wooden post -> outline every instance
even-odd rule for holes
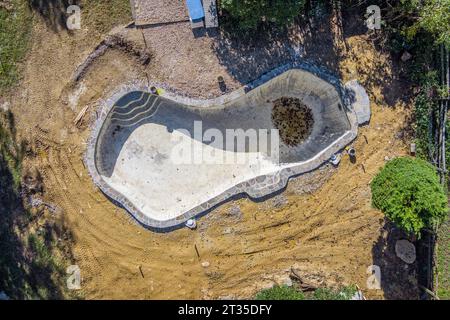
[[[136,7],[135,0],[130,0],[131,11],[132,13],[132,17],[134,21],[135,23],[136,21],[137,16]]]
[[[411,143],[410,148],[410,152],[411,156],[415,156],[416,154],[416,145],[415,143]]]
[[[443,102],[444,106],[443,123],[443,144],[442,148],[443,160],[443,164],[442,168],[446,173],[446,127],[448,108],[449,98],[448,96],[450,92],[450,63],[449,50],[446,48],[444,48],[446,60],[446,96],[447,100]],[[447,180],[445,173],[444,175],[444,180]],[[446,183],[446,181],[443,182]]]
[[[199,260],[200,260],[200,255],[197,247],[195,243],[194,245],[194,249],[195,247],[196,254]]]
[[[446,183],[446,130],[447,111],[448,103],[448,99],[440,99],[439,104],[439,143],[437,147],[438,151],[438,166],[441,170],[440,177],[441,184],[445,185]],[[440,45],[441,59],[441,87],[447,91],[445,97],[441,98],[446,98],[449,88],[449,65],[448,52],[444,45]]]

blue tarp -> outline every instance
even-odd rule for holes
[[[192,21],[193,21],[205,18],[204,17],[204,12],[201,0],[186,0],[187,5],[190,17]]]

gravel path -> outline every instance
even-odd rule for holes
[[[148,46],[154,55],[149,69],[151,80],[168,84],[180,92],[193,97],[206,98],[212,98],[234,90],[281,65],[288,63],[300,57],[325,67],[333,73],[338,73],[337,69],[338,53],[330,36],[326,34],[324,30],[304,30],[298,25],[294,25],[291,29],[274,34],[262,33],[256,38],[233,38],[219,29],[212,31],[201,30],[193,31],[188,21],[142,28]],[[322,40],[311,47],[311,38],[313,34]],[[223,77],[225,86],[219,86],[218,80],[219,76]],[[326,59],[327,63],[322,62]]]
[[[166,83],[180,91],[189,95],[205,98],[212,98],[221,95],[226,91],[230,91],[238,88],[242,85],[232,77],[227,71],[226,67],[222,65],[212,49],[214,42],[214,38],[208,36],[198,37],[192,31],[188,22],[174,24],[154,27],[155,28],[142,29],[148,46],[153,53],[153,57],[150,67],[152,72],[151,77],[156,79],[160,82]],[[227,87],[225,91],[220,89],[217,79],[220,75],[223,77]]]
[[[132,0],[131,3],[134,17],[136,25],[162,24],[188,20],[188,15],[184,0]]]

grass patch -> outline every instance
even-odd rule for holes
[[[9,111],[0,113],[0,157],[2,160],[2,171],[5,173],[0,176],[1,185],[5,184],[5,188],[2,190],[7,190],[6,184],[9,184],[13,192],[18,192],[19,190],[21,179],[21,167],[24,154],[24,143],[16,143],[16,133],[14,127],[15,126],[13,114]]]
[[[285,286],[275,286],[271,288],[262,290],[256,295],[255,299],[258,300],[304,300],[305,298],[303,293],[296,290],[295,288],[284,285]]]
[[[346,286],[336,290],[328,288],[319,288],[312,292],[304,293],[298,290],[293,286],[291,287],[285,285],[281,286],[275,286],[271,288],[263,290],[256,294],[255,299],[258,300],[350,300],[354,296],[357,291],[356,286]]]
[[[24,201],[24,195],[28,194],[26,187],[22,186],[22,164],[26,148],[26,144],[17,140],[14,125],[14,118],[11,112],[0,111],[0,291],[4,291],[11,299],[58,299],[76,296],[65,289],[65,266],[74,260],[68,247],[71,235],[58,218],[50,214],[42,207],[29,208]],[[58,241],[58,239],[67,239],[67,242]]]
[[[129,0],[83,0],[81,3],[82,9],[81,13],[82,27],[85,22],[90,30],[103,34],[109,31],[116,26],[125,24],[131,21],[132,19],[131,9]]]
[[[26,1],[22,0],[9,0],[10,6],[11,7],[5,8],[0,7],[0,95],[16,83],[19,79],[19,71],[18,65],[25,55],[28,48],[31,28],[31,15]]]
[[[43,240],[35,234],[30,234],[28,237],[28,246],[31,251],[35,254],[34,263],[36,267],[40,268],[44,268],[49,265],[50,266],[55,267],[56,265],[55,261],[54,261],[51,253],[46,246]]]
[[[0,94],[3,94],[18,82],[20,78],[20,63],[24,58],[29,47],[33,18],[32,11],[36,14],[42,17],[49,27],[57,32],[66,28],[65,24],[65,20],[67,16],[66,9],[67,3],[61,0],[56,0],[51,2],[34,0],[6,0],[7,6],[0,6]],[[126,24],[132,20],[131,9],[129,0],[82,0],[77,2],[81,8],[81,23],[82,27],[86,26],[93,34],[98,36],[106,33],[116,26]]]
[[[334,290],[327,288],[320,288],[314,291],[313,296],[313,300],[349,300],[354,296],[357,291],[356,287],[352,286],[346,286],[348,287],[344,287],[339,290]]]

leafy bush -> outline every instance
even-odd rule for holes
[[[448,212],[447,199],[434,168],[424,160],[402,157],[389,161],[386,165],[371,183],[372,197],[372,202],[374,206],[384,212],[388,218],[400,228],[407,232],[420,236],[420,231],[424,228],[433,228],[441,223],[445,218]]]
[[[262,22],[269,22],[279,26],[285,25],[291,23],[294,19],[302,10],[305,4],[305,0],[247,0],[243,1],[239,0],[222,0],[220,3],[222,9],[229,14],[235,23],[243,30],[256,29]]]
[[[428,0],[424,1],[414,0],[402,0],[401,2],[403,7],[413,14],[418,16],[417,20],[406,30],[407,38],[413,38],[420,29],[428,32],[433,35],[437,44],[443,44],[450,48],[450,0]]]
[[[302,292],[297,291],[295,288],[284,285],[285,286],[275,286],[271,288],[262,290],[256,295],[255,299],[258,300],[304,300],[304,296]]]

